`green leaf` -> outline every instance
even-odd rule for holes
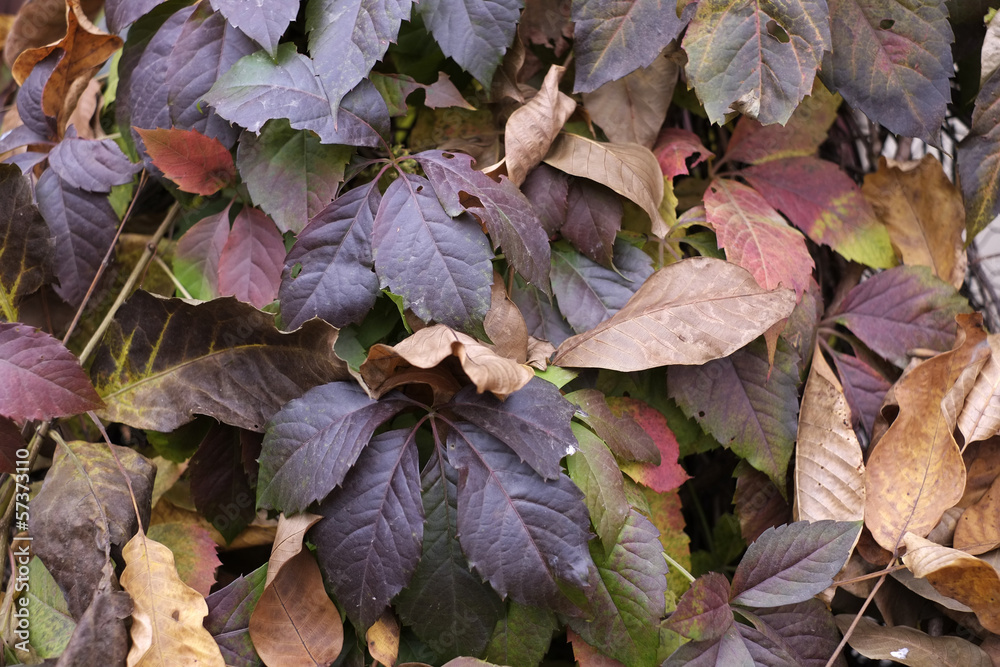
[[[58,657],[65,649],[77,624],[70,615],[66,600],[55,580],[38,557],[33,557],[28,563],[28,572],[27,579],[30,587],[27,594],[27,609],[30,620],[29,631],[30,644],[41,658]],[[20,561],[18,554],[19,543],[15,541],[11,546],[16,561]]]
[[[682,596],[666,625],[671,629],[684,636],[696,641],[707,641],[720,639],[734,623],[733,612],[729,605],[730,587],[728,579],[722,574],[711,572],[695,580],[688,591]]]
[[[550,611],[517,603],[510,599],[507,604],[506,613],[497,623],[483,656],[485,660],[500,665],[538,665],[548,650],[553,636],[560,626],[556,616]]]
[[[627,517],[629,506],[625,495],[622,476],[614,457],[602,440],[584,426],[573,423],[572,428],[579,444],[579,450],[567,458],[567,467],[570,478],[584,493],[585,501],[598,536],[606,550],[610,551]]]

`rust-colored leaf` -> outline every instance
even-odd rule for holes
[[[154,164],[158,168],[183,191],[207,196],[214,194],[234,181],[236,170],[231,154],[217,139],[203,135],[195,130],[172,129],[148,129],[134,128],[142,139],[146,150]]]
[[[959,315],[957,319],[961,327],[954,350],[932,357],[908,373],[895,386],[894,393],[899,406],[899,414],[869,456],[866,472],[866,498],[865,521],[876,542],[889,551],[896,551],[907,531],[922,537],[935,527],[944,511],[961,499],[966,479],[966,468],[953,434],[955,422],[947,418],[941,407],[942,401],[963,374],[985,362],[989,353],[981,315]]]
[[[520,187],[528,172],[546,156],[554,140],[576,107],[576,101],[559,91],[559,83],[565,71],[564,67],[553,65],[549,70],[538,93],[523,106],[514,111],[508,120],[505,128],[504,143],[507,172],[511,180]]]
[[[654,154],[658,160],[664,176],[672,179],[678,175],[684,175],[689,173],[689,169],[710,158],[715,158],[714,153],[703,146],[700,138],[692,132],[678,128],[666,128],[661,132],[653,149]],[[694,161],[688,166],[687,160],[695,155]]]
[[[400,641],[400,625],[392,611],[387,609],[382,615],[366,632],[366,639],[369,652],[376,661],[389,667],[395,664],[398,657]]]

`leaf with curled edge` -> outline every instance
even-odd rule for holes
[[[142,165],[132,163],[113,140],[93,140],[76,138],[67,136],[48,153],[49,165],[69,186],[92,192],[109,192],[113,186],[131,182],[133,176],[142,169]]]
[[[273,58],[276,54],[279,40],[289,25],[296,17],[299,7],[299,0],[270,0],[260,3],[237,0],[210,0],[212,8],[226,18],[228,22],[241,30],[266,49]]]
[[[966,444],[987,439],[1000,432],[1000,337],[994,334],[988,336],[987,341],[991,350],[991,355],[982,368],[967,396],[958,418],[957,426],[964,436]]]
[[[592,330],[567,339],[558,348],[553,363],[562,366],[596,367],[625,371],[642,370],[670,364],[699,364],[731,354],[789,315],[796,304],[793,290],[764,291],[746,270],[722,260],[701,257],[685,259],[659,270],[648,279],[618,313]]]
[[[90,375],[107,406],[98,412],[104,419],[126,423],[134,427],[168,432],[188,422],[197,414],[205,414],[238,427],[259,431],[281,406],[313,386],[349,377],[346,365],[332,354],[337,330],[322,321],[312,321],[288,335],[277,330],[272,316],[229,297],[195,305],[176,299],[165,299],[137,290],[119,310],[96,352]]]
[[[517,24],[524,0],[424,0],[416,5],[424,23],[445,55],[450,57],[488,89],[495,71],[515,37]]]
[[[324,517],[311,531],[311,540],[317,545],[320,564],[338,600],[346,609],[348,617],[358,628],[371,626],[388,607],[391,600],[408,584],[421,556],[424,521],[415,431],[410,429],[388,431],[373,438],[365,447],[341,486],[333,490],[318,508]]]
[[[565,71],[564,67],[551,65],[537,94],[511,114],[505,127],[504,143],[507,172],[514,184],[519,186],[523,183],[528,172],[545,158],[563,126],[576,109],[576,101],[559,90],[559,84]]]
[[[285,248],[282,237],[272,220],[258,209],[244,206],[235,219],[218,261],[218,289],[221,296],[231,295],[258,308],[268,305],[277,297],[285,254]]]
[[[21,299],[39,289],[52,272],[53,243],[48,227],[33,201],[30,182],[17,167],[10,165],[0,165],[0,258],[0,321],[14,322],[19,319],[18,305]]]

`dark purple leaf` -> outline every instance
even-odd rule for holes
[[[262,308],[277,298],[285,252],[283,240],[271,219],[257,209],[246,206],[237,215],[219,259],[218,270],[218,288],[221,296],[234,295],[240,300]]]
[[[245,0],[210,0],[212,7],[226,18],[229,23],[238,28],[265,48],[273,58],[276,54],[279,40],[291,21],[295,19],[299,8],[299,0],[268,0],[264,2],[249,2]]]
[[[676,11],[676,0],[572,0],[576,62],[575,92],[592,92],[605,83],[622,78],[633,71],[650,65],[665,47],[678,36],[689,20],[689,11],[679,18]]]
[[[687,416],[694,418],[707,433],[745,459],[755,468],[767,474],[781,490],[786,487],[786,473],[797,435],[799,373],[797,368],[798,355],[779,339],[772,369],[769,364],[766,346],[760,337],[732,355],[697,366],[673,366],[668,371],[668,393],[678,404]]]
[[[515,36],[516,26],[524,0],[422,0],[417,6],[426,26],[443,52],[476,78],[485,88],[489,88],[494,73]]]
[[[662,667],[757,667],[735,623],[717,640],[695,641],[684,644],[677,650],[663,663]]]
[[[166,85],[168,92],[170,120],[173,126],[184,129],[192,129],[218,140],[229,149],[235,144],[239,131],[202,102],[203,95],[208,92],[219,76],[225,72],[239,59],[256,51],[258,47],[243,32],[233,27],[221,14],[213,12],[207,2],[203,0],[185,22],[166,62]]]
[[[640,250],[625,242],[617,242],[615,246],[614,258],[618,271],[606,268],[575,252],[556,250],[552,257],[552,281],[554,293],[565,311],[566,318],[577,333],[588,331],[618,312],[653,272],[651,259]]]
[[[79,306],[104,259],[105,254],[113,242],[119,221],[106,196],[88,192],[71,186],[60,178],[53,170],[49,169],[43,173],[36,186],[35,193],[39,210],[55,238],[54,270],[60,284],[54,289],[60,297],[72,306]]]
[[[666,577],[668,570],[657,528],[644,516],[634,509],[629,512],[616,544],[605,559],[599,547],[593,544],[590,550],[598,569],[591,576],[592,587],[587,596],[593,615],[593,620],[570,619],[569,626],[587,642],[609,656],[629,665],[655,664],[660,637],[659,624],[665,612]]]
[[[460,655],[480,655],[503,611],[503,604],[490,587],[471,571],[458,541],[457,516],[457,472],[437,450],[432,454],[421,475],[423,507],[426,518],[424,527],[422,555],[408,586],[395,600],[394,607],[401,619],[443,659]]]
[[[577,442],[569,424],[575,411],[573,405],[566,401],[555,386],[539,378],[533,378],[523,387],[502,401],[487,393],[478,394],[473,386],[468,386],[457,394],[449,405],[455,413],[503,441],[525,462],[546,479],[555,479],[561,476],[560,460],[577,450]]]
[[[842,384],[845,396],[851,409],[852,425],[857,430],[861,425],[870,439],[873,433],[874,423],[879,413],[886,393],[892,385],[881,374],[859,358],[833,351],[832,357]]]
[[[425,151],[414,156],[423,168],[447,213],[455,217],[466,210],[486,225],[495,247],[500,246],[512,265],[526,280],[546,293],[550,293],[549,279],[550,251],[547,235],[530,203],[509,178],[501,177],[500,184],[472,167],[472,157],[465,154],[440,151]]]
[[[219,115],[257,133],[268,119],[287,118],[294,129],[307,129],[316,132],[324,143],[364,146],[380,145],[389,128],[388,110],[384,101],[372,84],[366,80],[344,97],[335,116],[335,106],[321,86],[313,62],[295,50],[295,44],[280,45],[275,60],[261,51],[242,58],[217,80],[204,99],[214,106]]]
[[[334,382],[313,388],[300,397],[289,402],[267,423],[260,461],[258,488],[258,507],[279,508],[288,514],[300,511],[315,501],[321,500],[342,482],[377,427],[408,405],[400,394],[388,394],[378,401],[371,399],[358,385],[348,382]]]
[[[84,667],[95,664],[118,665],[125,664],[129,646],[128,630],[125,621],[133,614],[133,602],[127,592],[113,589],[111,567],[105,571],[107,576],[100,582],[93,599],[74,629],[72,635],[58,659],[50,658],[41,664],[49,665],[51,660],[58,667]]]
[[[229,211],[231,203],[221,212],[206,217],[196,223],[179,239],[175,248],[173,267],[176,276],[194,298],[202,300],[210,300],[220,296],[218,285],[218,267],[220,258],[229,236],[230,230]]]
[[[223,424],[215,424],[203,440],[189,462],[191,493],[196,508],[229,543],[256,517],[255,494],[250,485],[242,460],[243,448],[239,429]]]
[[[580,408],[576,415],[586,424],[604,441],[617,458],[623,461],[645,462],[658,465],[661,459],[659,450],[651,437],[628,412],[623,412],[620,417],[613,413],[603,393],[595,389],[581,389],[565,396],[567,400]]]
[[[24,324],[0,322],[0,416],[8,417],[18,423],[23,423],[27,420],[39,420],[82,413],[100,407],[101,401],[75,356],[56,339],[48,334]]]
[[[720,639],[734,623],[733,613],[729,605],[730,585],[725,575],[713,571],[696,579],[678,602],[666,625],[671,630],[696,641],[714,641]]]
[[[582,179],[575,179],[570,186],[568,195],[566,220],[560,230],[563,236],[578,250],[591,260],[608,268],[612,267],[612,257],[616,235],[621,226],[623,213],[622,201],[612,190],[591,181]]]
[[[27,444],[21,433],[21,429],[10,419],[0,416],[0,472],[12,475],[16,473],[18,459],[17,454],[18,450],[25,448]]]
[[[105,15],[108,28],[113,34],[119,34],[127,27],[165,1],[163,0],[105,0]]]
[[[562,227],[566,220],[570,179],[566,173],[544,164],[540,164],[528,174],[525,181],[521,187],[522,192],[535,209],[545,231],[550,235],[554,234]]]
[[[406,586],[420,559],[424,518],[415,431],[406,429],[389,431],[374,437],[362,451],[342,487],[335,489],[320,506],[319,511],[324,517],[310,532],[311,539],[317,546],[318,560],[327,580],[356,628],[370,627],[388,606],[392,598]]]
[[[900,367],[906,366],[909,357],[908,350],[920,348],[942,351],[950,350],[956,335],[955,315],[970,311],[966,301],[953,287],[934,276],[929,268],[920,266],[900,266],[875,275],[853,288],[834,313],[827,318],[845,326],[875,352]]]
[[[977,96],[973,113],[971,131],[959,145],[957,153],[959,177],[966,206],[966,239],[971,240],[1000,214],[1000,194],[996,185],[1000,180],[1000,67],[986,78]]]
[[[333,200],[344,176],[344,171],[353,151],[345,146],[322,144],[313,132],[292,129],[286,119],[268,121],[258,136],[246,131],[240,141],[237,156],[237,168],[255,203],[270,216],[281,231],[298,233]]]
[[[286,258],[279,295],[282,316],[288,328],[294,329],[310,318],[319,316],[339,328],[360,321],[370,310],[379,293],[378,281],[373,269],[371,242],[373,221],[381,199],[375,182],[348,191],[319,213],[299,235]]]
[[[796,604],[771,608],[755,609],[754,613],[767,627],[758,629],[772,639],[782,638],[784,646],[795,658],[795,664],[804,667],[824,667],[839,644],[840,634],[830,611],[823,602],[817,599],[810,599]],[[845,667],[846,663],[842,657],[834,664],[838,667]]]
[[[0,151],[7,152],[16,148],[30,144],[35,144],[54,145],[47,137],[37,133],[27,125],[21,125],[6,133],[0,141]],[[9,161],[12,156],[8,156],[4,161]],[[42,153],[43,157],[47,157],[47,153]],[[22,173],[26,173],[25,169]]]
[[[472,111],[476,109],[467,102],[446,73],[439,72],[438,80],[432,84],[423,84],[406,75],[371,72],[369,78],[385,100],[393,117],[404,116],[408,110],[406,99],[417,90],[423,90],[425,94],[424,106],[435,109],[459,107]]]
[[[453,218],[444,210],[429,181],[419,176],[404,173],[387,188],[373,225],[373,250],[375,269],[381,284],[403,298],[404,305],[424,321],[434,321],[468,332],[481,330],[483,320],[490,307],[493,270],[488,240],[472,217],[466,214]]]
[[[56,132],[55,119],[46,115],[42,109],[42,97],[44,88],[61,56],[57,53],[53,53],[34,66],[18,92],[16,100],[18,115],[25,127],[40,137],[47,139],[56,139]]]
[[[529,334],[537,338],[548,341],[557,346],[575,333],[560,312],[552,303],[552,299],[536,288],[530,286],[522,287],[515,285],[511,292],[510,296],[524,317]]]
[[[70,187],[91,192],[108,193],[114,185],[122,185],[131,181],[133,176],[142,169],[142,164],[133,164],[113,140],[91,140],[66,137],[54,146],[49,153],[49,167]]]
[[[207,597],[208,614],[204,620],[204,627],[212,634],[219,646],[227,665],[234,667],[263,667],[250,639],[249,628],[250,616],[265,588],[267,568],[264,564],[245,577],[240,576],[224,588],[214,592]]]
[[[773,607],[801,602],[824,590],[832,584],[833,578],[845,564],[853,549],[861,528],[861,522],[839,522],[824,520],[813,522],[798,522],[766,530],[757,541],[749,546],[734,575],[732,586],[732,602],[755,607]]]
[[[376,62],[382,60],[390,43],[395,41],[402,21],[410,18],[412,0],[310,0],[306,10],[306,28],[309,33],[308,47],[312,60],[316,63],[322,86],[326,90],[335,114],[341,99],[369,74]]]
[[[564,474],[549,482],[544,481],[505,444],[471,424],[459,423],[448,433],[448,456],[459,472],[458,495],[458,527],[460,543],[471,564],[502,597],[509,596],[517,602],[553,609],[573,616],[580,613],[560,589],[560,584],[578,588],[588,588],[592,561],[588,551],[589,519],[579,490]]]
[[[736,628],[739,633],[755,664],[761,667],[799,667],[802,663],[798,661],[779,636],[773,634],[765,634],[752,627],[737,623]]]
[[[38,290],[52,272],[53,243],[49,229],[33,202],[30,182],[15,165],[0,166],[0,321],[14,322],[18,320],[18,303],[21,298]]]

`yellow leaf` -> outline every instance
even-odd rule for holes
[[[391,667],[395,664],[398,657],[400,638],[400,624],[391,611],[387,609],[382,615],[368,630],[366,636],[369,651],[374,659],[384,665]]]

